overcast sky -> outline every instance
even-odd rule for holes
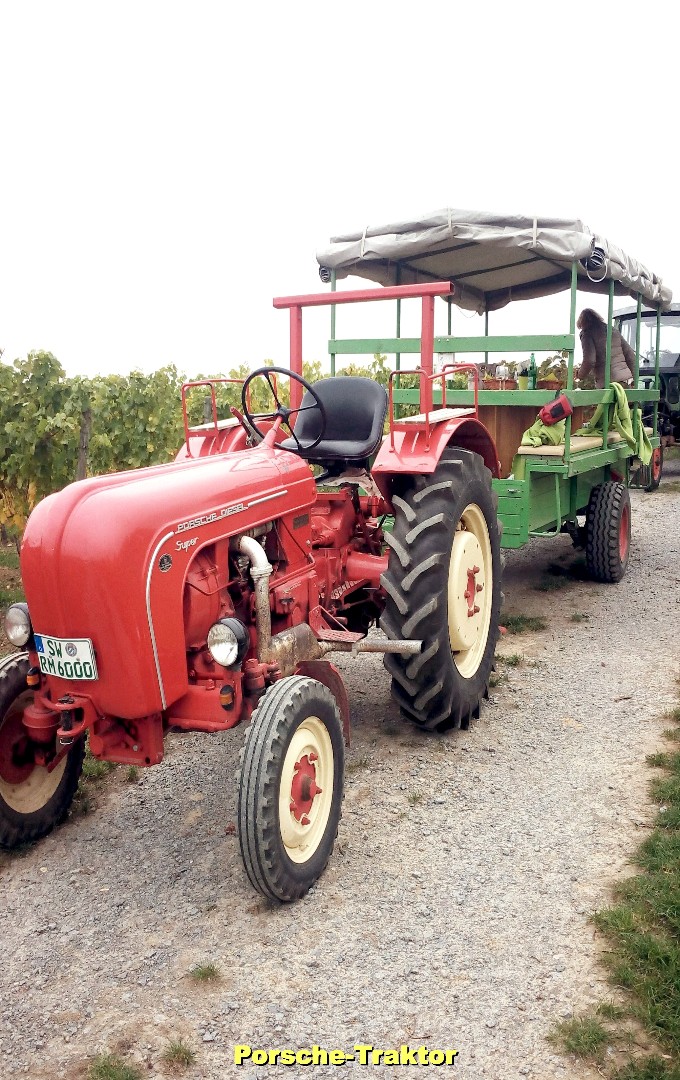
[[[8,362],[34,348],[52,350],[70,374],[149,371],[171,362],[188,374],[225,371],[244,361],[254,368],[267,358],[288,364],[288,313],[273,311],[272,296],[321,290],[315,253],[334,234],[446,207],[576,217],[663,277],[680,299],[680,250],[674,125],[679,89],[676,56],[680,17],[669,3],[651,9],[628,3],[462,3],[304,2],[239,4],[211,1],[134,0],[36,3],[0,0],[0,52],[2,157],[0,188],[0,345]],[[328,315],[314,312],[305,330],[304,359],[324,359]],[[562,297],[557,321],[545,301],[526,333],[566,329]],[[490,324],[497,333],[505,329],[501,312]],[[350,336],[353,327],[339,321],[338,336]]]

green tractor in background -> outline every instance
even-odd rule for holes
[[[661,313],[659,319],[659,398],[656,429],[660,439],[660,445],[654,449],[651,463],[640,470],[639,484],[649,492],[658,489],[662,474],[664,448],[680,444],[680,304],[672,304],[668,310]],[[657,336],[657,312],[642,310],[641,318],[639,386],[647,388],[654,386]],[[615,312],[615,323],[626,340],[635,348],[637,306],[631,306]],[[653,426],[654,404],[648,403],[643,409],[644,422]]]

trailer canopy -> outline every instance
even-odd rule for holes
[[[608,294],[611,281],[616,295],[637,297],[638,292],[649,307],[668,309],[673,295],[658,276],[577,220],[506,215],[482,211],[442,209],[413,220],[380,226],[368,226],[362,231],[332,238],[328,247],[316,253],[322,271],[335,271],[337,279],[355,275],[387,286],[450,280],[456,289],[450,299],[457,306],[480,313],[505,307],[510,301],[548,295],[570,288],[573,262],[577,263],[578,289]]]

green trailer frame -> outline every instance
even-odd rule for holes
[[[614,432],[613,420],[615,397],[610,378],[614,297],[624,294],[637,301],[637,324],[633,388],[625,388],[636,434],[644,411],[655,420],[648,436],[653,449],[659,446],[656,421],[659,398],[659,364],[660,312],[670,306],[671,292],[651,273],[576,222],[587,238],[588,248],[572,243],[572,258],[559,260],[530,253],[531,264],[545,262],[547,271],[539,265],[530,287],[514,288],[520,300],[568,290],[570,300],[566,333],[489,336],[489,310],[504,306],[512,297],[514,268],[528,264],[526,249],[514,262],[505,246],[492,245],[495,296],[508,296],[483,305],[485,334],[468,338],[451,334],[451,306],[449,302],[447,334],[434,337],[434,352],[464,362],[470,354],[518,354],[522,359],[537,351],[567,354],[566,392],[575,411],[565,422],[565,439],[562,452],[540,448],[518,452],[522,433],[533,423],[541,407],[555,397],[552,390],[478,390],[479,417],[496,441],[502,474],[492,482],[498,497],[498,515],[503,523],[502,546],[507,549],[519,548],[532,537],[546,537],[577,530],[579,516],[585,514],[593,488],[613,478],[632,485],[634,450]],[[430,272],[424,261],[428,253],[427,245],[419,247],[417,275],[412,250],[407,250],[402,263],[398,257],[399,227],[390,226],[390,240],[395,246],[389,258],[362,260],[366,230],[362,235],[362,258],[346,254],[357,237],[344,237],[317,255],[321,277],[335,290],[338,276],[356,274],[388,285],[436,279],[451,280],[454,290],[460,277],[466,277],[463,248],[479,263],[479,247],[468,240],[455,248],[455,263],[448,274],[439,241],[432,243],[431,254],[438,260]],[[579,389],[574,383],[578,295],[583,290],[608,294],[608,324],[604,389]],[[421,339],[402,336],[402,300],[396,300],[396,334],[389,338],[338,338],[335,307],[331,306],[331,336],[327,346],[333,375],[339,358],[383,354],[395,356],[395,370],[405,375],[416,369],[404,367],[403,358],[421,352]],[[642,309],[657,311],[656,353],[653,385],[639,387],[641,320]],[[603,404],[603,437],[599,446],[583,450],[584,442],[572,436],[592,408]],[[474,390],[447,389],[444,402],[441,390],[434,390],[433,407],[473,406]],[[397,375],[393,395],[395,405],[419,404],[419,390],[403,387]],[[599,260],[597,277],[592,274],[593,255],[604,249],[607,257]],[[626,273],[622,274],[619,265],[625,261]],[[533,218],[534,239],[538,230]]]

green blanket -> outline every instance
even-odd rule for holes
[[[553,425],[547,426],[538,417],[533,425],[523,433],[520,445],[526,446],[559,445],[565,442],[565,421],[561,420]]]
[[[612,412],[610,430],[616,431],[625,441],[644,465],[648,464],[652,456],[652,449],[638,410],[635,424],[627,399],[625,391],[621,384],[615,382],[610,384],[615,393],[615,400]],[[572,437],[599,435],[604,435],[605,404],[599,404],[592,418],[578,430],[572,433]]]

